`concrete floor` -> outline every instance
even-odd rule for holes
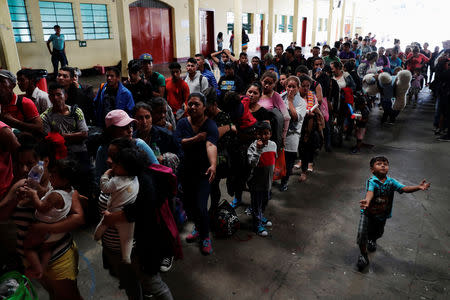
[[[380,111],[376,109],[372,112],[366,142],[375,146],[364,148],[360,154],[354,155],[349,154],[350,142],[331,153],[322,152],[317,160],[315,170],[304,184],[296,183],[297,176],[291,177],[289,190],[281,194],[276,185],[273,189],[273,199],[268,203],[267,216],[275,223],[267,238],[259,237],[249,230],[250,218],[244,214],[245,205],[237,209],[243,228],[231,239],[213,239],[214,253],[207,257],[201,255],[197,246],[183,243],[185,259],[175,262],[173,269],[162,276],[171,289],[175,299],[314,299],[318,298],[353,299],[449,299],[450,280],[449,239],[450,210],[449,197],[450,167],[449,144],[437,142],[431,129],[434,107],[430,101],[428,91],[423,90],[418,108],[407,107],[400,115],[396,124],[392,126],[379,126]],[[432,183],[430,191],[396,195],[392,218],[387,223],[384,237],[380,239],[377,252],[370,255],[371,265],[365,273],[357,272],[355,265],[359,250],[355,242],[359,215],[358,201],[364,196],[365,180],[370,176],[369,159],[376,155],[385,155],[390,159],[390,175],[407,185],[417,184],[425,178]],[[93,227],[75,232],[75,239],[79,246],[81,256],[80,261],[79,287],[85,299],[126,299],[124,292],[118,289],[118,282],[101,268],[101,246],[92,240]],[[39,288],[40,299],[47,299],[46,292]],[[249,197],[245,194],[244,203],[249,204]]]

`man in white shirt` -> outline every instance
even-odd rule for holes
[[[209,86],[209,84],[207,78],[200,73],[201,72],[197,70],[198,67],[197,62],[195,58],[189,58],[187,62],[186,69],[188,74],[185,79],[185,82],[188,84],[189,88],[191,94],[196,92],[199,93],[203,93]]]
[[[21,91],[25,93],[26,97],[32,100],[36,106],[37,109],[40,115],[41,114],[50,107],[52,106],[47,93],[39,89],[36,85],[37,81],[38,71],[29,69],[22,69],[17,72],[17,77],[18,85]]]

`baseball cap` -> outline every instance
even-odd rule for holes
[[[148,53],[143,53],[145,54],[141,54],[139,58],[139,59],[144,60],[154,61],[153,60],[152,55]]]
[[[134,119],[129,117],[127,113],[125,111],[118,109],[110,111],[106,116],[105,119],[105,124],[107,128],[114,125],[114,126],[121,127],[125,126],[131,123],[132,122],[137,121]]]
[[[14,74],[7,70],[0,70],[0,77],[3,77],[8,79],[14,84],[16,84],[17,80],[16,76]]]

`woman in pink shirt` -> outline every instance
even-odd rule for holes
[[[290,116],[287,108],[285,104],[280,95],[274,89],[276,85],[277,79],[277,74],[272,71],[266,71],[261,78],[261,82],[263,89],[263,94],[259,100],[258,104],[268,110],[273,110],[271,109],[276,108],[280,110],[284,118],[283,135],[283,145],[286,136],[290,120]]]

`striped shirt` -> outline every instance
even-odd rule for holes
[[[112,251],[120,254],[121,252],[120,236],[116,228],[112,227],[108,227],[108,228],[105,232],[102,237],[102,246]],[[110,198],[110,194],[100,193],[98,205],[99,213],[101,217],[103,216],[103,212],[107,209],[107,205]]]
[[[23,243],[27,234],[30,225],[35,222],[34,213],[35,215],[35,208],[31,207],[22,207],[17,205],[13,212],[12,219],[16,226],[16,237],[17,241],[16,246],[16,250],[20,256],[24,257],[24,248]],[[69,250],[72,244],[72,237],[71,233],[67,233],[66,235],[55,244],[50,261],[51,262],[55,261]]]

